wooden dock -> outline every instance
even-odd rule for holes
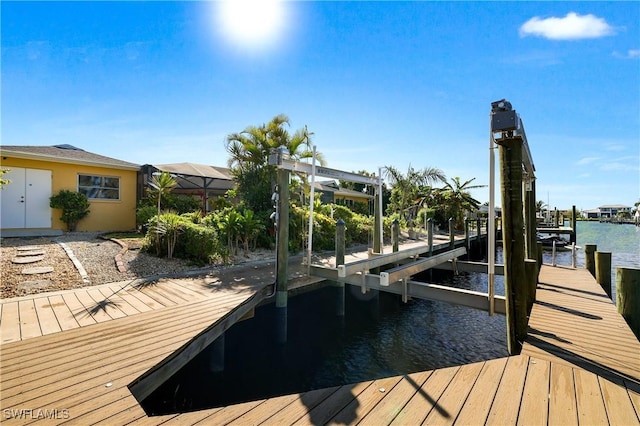
[[[114,318],[120,315],[106,307],[107,320],[72,328],[72,322],[59,321],[60,330],[50,332],[37,298],[17,301],[34,308],[35,316],[20,319],[20,332],[27,340],[5,342],[5,330],[15,329],[6,318],[16,318],[2,302],[0,387],[3,424],[28,424],[46,419],[48,423],[125,425],[130,424],[350,424],[602,424],[625,425],[640,424],[640,344],[603,291],[587,271],[544,266],[530,321],[529,335],[521,355],[505,358],[254,401],[220,408],[148,418],[127,386],[163,360],[217,323],[228,321],[240,305],[247,308],[262,297],[261,287],[229,282],[216,284],[205,279],[196,287],[178,280],[172,285],[158,285],[154,308],[135,313],[124,304],[134,305],[126,295],[115,303],[120,311],[131,310],[131,315]],[[62,303],[55,294],[46,298],[48,304]],[[185,299],[170,305],[168,300],[180,294]],[[73,300],[69,294],[61,294],[62,301]],[[158,306],[161,294],[168,305]],[[72,311],[62,316],[81,318]],[[38,327],[44,335],[35,337]]]

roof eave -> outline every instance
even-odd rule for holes
[[[16,158],[36,160],[46,161],[69,164],[87,165],[92,166],[125,170],[132,170],[136,171],[140,169],[140,165],[134,165],[130,166],[124,165],[107,164],[95,161],[74,159],[43,154],[38,154],[9,150],[0,150],[3,156],[9,155]]]

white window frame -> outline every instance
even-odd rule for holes
[[[79,173],[77,176],[77,188],[78,192],[85,194],[89,200],[110,201],[120,201],[121,197],[121,178],[118,176],[101,175],[85,173]],[[89,177],[93,180],[99,178],[101,184],[88,186],[89,185],[81,185],[81,177],[84,176]],[[117,187],[107,186],[105,184],[105,179],[115,179],[117,182]],[[117,198],[103,196],[113,191],[117,191]]]

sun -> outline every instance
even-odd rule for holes
[[[285,9],[283,2],[279,0],[222,0],[217,3],[218,26],[229,43],[248,48],[266,48],[278,41],[284,29]]]

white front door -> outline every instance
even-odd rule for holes
[[[0,191],[0,203],[1,217],[0,228],[4,229],[19,228],[51,228],[51,209],[48,202],[51,196],[52,180],[52,174],[51,170],[29,169],[13,167],[3,177],[12,181]]]

